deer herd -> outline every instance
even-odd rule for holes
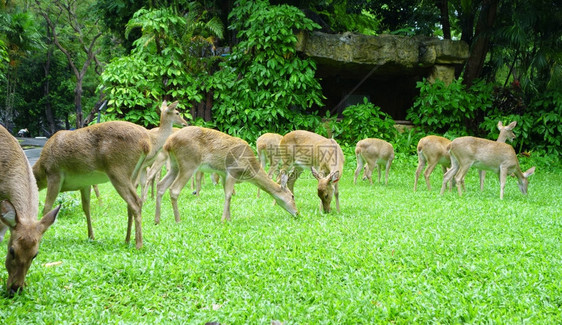
[[[258,138],[256,145],[258,158],[246,141],[212,129],[188,125],[176,108],[179,102],[169,104],[164,100],[160,109],[160,126],[149,131],[141,126],[129,122],[119,121],[104,122],[72,131],[59,131],[47,141],[37,162],[31,167],[18,141],[0,125],[0,243],[9,229],[10,235],[5,265],[8,271],[7,289],[12,296],[24,287],[26,274],[38,250],[40,240],[45,232],[56,220],[60,207],[52,208],[59,192],[80,191],[82,208],[86,218],[89,238],[94,239],[90,210],[90,194],[92,186],[110,181],[127,206],[128,220],[125,242],[129,243],[134,220],[136,249],[142,248],[142,206],[147,197],[147,192],[159,175],[165,164],[168,173],[156,184],[155,224],[160,222],[162,198],[168,189],[176,223],[180,221],[178,197],[184,186],[195,175],[198,195],[203,173],[210,173],[223,184],[225,198],[222,221],[231,220],[230,205],[235,183],[250,182],[262,190],[270,194],[278,205],[295,217],[299,214],[293,193],[294,184],[306,168],[318,181],[317,192],[322,212],[330,212],[333,197],[338,213],[340,209],[338,184],[343,175],[344,157],[343,151],[336,141],[308,131],[300,130],[290,132],[285,135],[267,133]],[[481,189],[484,181],[485,171],[492,171],[500,176],[500,199],[503,199],[505,183],[508,175],[517,177],[521,193],[527,194],[528,178],[535,171],[534,167],[522,173],[514,149],[504,141],[514,139],[515,121],[505,127],[500,121],[498,127],[500,134],[496,142],[474,137],[461,137],[452,141],[438,136],[428,136],[421,139],[417,147],[419,164],[415,174],[414,191],[416,191],[419,176],[426,165],[424,176],[428,190],[431,190],[430,175],[437,164],[441,165],[444,173],[441,192],[455,184],[461,196],[465,176],[471,165],[479,169]],[[384,167],[386,185],[395,150],[391,144],[380,139],[368,138],[358,142],[355,150],[357,165],[354,176],[355,184],[360,173],[372,184],[372,171],[378,169],[378,182]],[[39,191],[47,188],[42,218],[38,221]],[[266,161],[270,164],[269,172],[265,173]]]

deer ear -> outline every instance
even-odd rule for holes
[[[5,200],[1,202],[0,203],[0,221],[1,221],[11,229],[15,228],[15,227],[17,223],[17,216],[16,211],[12,204],[9,201]]]
[[[511,130],[517,125],[517,121],[514,121],[510,123],[507,127],[510,131]]]
[[[39,223],[41,228],[41,232],[43,233],[55,222],[61,207],[61,205],[58,206],[58,207],[44,215],[42,219],[41,219]]]
[[[172,104],[168,105],[168,110],[171,110],[176,108],[179,103],[179,101],[174,101]]]
[[[318,180],[320,180],[322,178],[320,174],[318,172],[314,167],[311,167],[311,171],[313,176]]]
[[[338,170],[331,172],[329,176],[327,177],[329,178],[331,182],[337,182],[339,180],[340,176],[340,174]]]
[[[537,167],[531,167],[531,168],[524,172],[523,174],[525,178],[527,178],[532,175],[535,171],[535,168]]]
[[[501,129],[503,126],[503,124],[501,120],[499,121],[498,122],[497,126],[498,130],[502,131],[501,130]]]

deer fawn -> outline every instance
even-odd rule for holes
[[[317,193],[321,201],[322,210],[327,213],[330,212],[332,199],[335,195],[336,203],[336,209],[340,213],[338,182],[343,174],[344,156],[341,148],[336,141],[308,131],[298,130],[286,134],[282,139],[279,145],[279,158],[282,164],[281,171],[281,184],[286,185],[291,192],[293,192],[294,184],[302,172],[304,168],[310,168],[313,176],[318,180],[318,184]]]
[[[184,128],[170,136],[164,147],[164,151],[168,153],[170,161],[170,169],[157,186],[157,193],[155,219],[156,224],[160,222],[162,196],[169,187],[170,196],[176,222],[180,222],[180,217],[177,202],[178,197],[182,189],[196,171],[214,172],[222,176],[225,195],[225,202],[222,217],[222,221],[230,220],[230,203],[235,183],[247,181],[267,192],[286,210],[294,216],[298,214],[293,195],[287,188],[272,181],[261,167],[249,145],[243,140],[215,130],[200,127],[191,126]]]
[[[448,181],[455,177],[457,187],[459,196],[462,195],[462,188],[464,188],[464,178],[471,165],[481,170],[487,170],[492,171],[499,175],[500,185],[500,199],[503,199],[505,183],[508,175],[513,173],[518,179],[518,184],[520,189],[523,194],[527,194],[528,182],[528,177],[534,173],[535,167],[531,168],[525,172],[521,172],[518,160],[515,151],[511,145],[503,143],[475,137],[461,137],[452,141],[447,147],[450,153],[452,166],[445,174],[441,190],[441,195],[443,194]]]
[[[355,153],[356,153],[357,165],[354,178],[354,185],[361,170],[365,169],[364,175],[372,185],[372,173],[374,168],[378,168],[378,181],[381,182],[381,171],[384,166],[385,168],[385,185],[387,185],[389,172],[394,156],[394,150],[392,145],[384,140],[373,138],[368,138],[359,141],[356,146]]]
[[[0,126],[0,175],[0,243],[3,239],[6,231],[10,230],[10,237],[5,264],[8,272],[7,288],[11,296],[25,287],[25,278],[31,264],[38,252],[40,242],[45,231],[55,222],[60,206],[44,215],[41,221],[37,221],[39,201],[38,189],[28,161],[22,149],[17,141],[4,127]]]
[[[278,167],[278,159],[275,157],[278,152],[278,147],[281,140],[283,136],[279,134],[275,133],[265,133],[259,137],[256,141],[256,145],[257,153],[261,166],[265,170],[266,166],[266,162],[269,162],[269,170],[268,175],[271,179]],[[260,198],[260,191],[258,187],[257,197]]]
[[[424,176],[428,190],[431,190],[430,181],[430,176],[437,164],[442,165],[443,175],[451,165],[451,161],[450,156],[447,150],[447,146],[451,143],[451,140],[438,136],[431,135],[420,139],[417,146],[418,158],[419,163],[416,171],[414,187],[414,191],[416,191],[419,177],[427,162],[427,167],[424,173]],[[508,140],[512,142],[515,137],[513,130],[518,122],[514,121],[505,127],[500,120],[497,126],[500,132],[497,141],[504,143]],[[481,189],[483,191],[485,175],[485,171],[480,171],[480,185]],[[449,182],[449,189],[451,185]]]

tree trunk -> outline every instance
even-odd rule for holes
[[[43,86],[45,102],[45,115],[47,122],[47,128],[49,135],[55,134],[56,129],[55,121],[50,98],[50,80],[49,78],[51,62],[53,51],[51,44],[52,35],[50,35],[51,31],[47,24],[47,40],[48,44],[47,56],[44,67],[45,77],[45,81]]]
[[[444,39],[451,39],[451,31],[449,18],[448,1],[449,0],[440,0],[437,4],[440,10],[441,15],[440,16],[442,26],[443,34]]]
[[[82,128],[83,124],[83,117],[82,106],[81,102],[83,89],[82,90],[82,86],[83,78],[79,77],[81,78],[77,78],[75,92],[75,98],[74,100],[76,112],[76,129]]]
[[[469,87],[473,84],[474,79],[480,77],[486,56],[489,49],[490,33],[496,17],[497,9],[499,0],[484,0],[480,12],[475,32],[475,36],[471,48],[470,55],[465,66],[463,83]]]

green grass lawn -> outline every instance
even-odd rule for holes
[[[139,251],[124,242],[126,227],[126,205],[108,183],[101,186],[102,203],[92,197],[92,213],[96,241],[89,240],[78,192],[59,196],[63,208],[54,226],[45,234],[40,251],[28,274],[26,291],[10,299],[0,295],[0,322],[5,324],[56,323],[188,323],[203,324],[207,322],[269,324],[275,320],[284,324],[425,323],[521,323],[554,324],[562,321],[562,169],[538,168],[530,180],[528,197],[520,194],[514,178],[508,178],[504,200],[499,201],[499,183],[495,175],[488,173],[484,192],[480,192],[477,171],[470,171],[466,180],[467,189],[462,198],[454,192],[439,196],[442,173],[437,169],[432,176],[433,192],[428,192],[421,178],[417,193],[413,192],[415,165],[412,159],[395,159],[388,186],[363,181],[353,186],[354,159],[348,159],[340,187],[341,213],[320,214],[315,182],[309,171],[296,183],[295,194],[301,217],[293,218],[264,193],[256,199],[256,186],[239,184],[232,202],[232,221],[225,224],[220,221],[224,201],[222,188],[213,186],[207,176],[200,198],[195,198],[187,187],[180,196],[181,223],[175,224],[167,193],[164,198],[161,225],[154,225],[154,200],[148,199],[143,208],[144,248]],[[0,278],[4,284],[8,273],[0,268]],[[6,239],[0,246],[1,251],[6,252]],[[63,262],[54,266],[45,266],[52,262]],[[523,161],[523,170],[531,165]]]

